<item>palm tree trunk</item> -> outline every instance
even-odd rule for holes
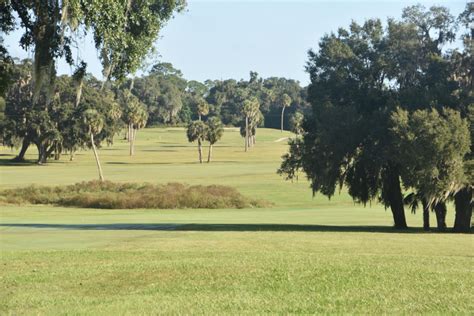
[[[130,142],[129,151],[129,155],[132,156],[134,155],[134,129],[130,127],[129,126],[130,131],[129,136],[129,144]]]
[[[281,120],[281,132],[283,132],[284,118],[284,116],[285,106],[282,107]]]
[[[246,116],[245,121],[245,152],[249,151],[248,150],[249,143],[248,140],[249,135],[248,130],[248,116]]]
[[[93,134],[91,131],[90,136],[91,142],[93,151],[98,169],[99,173],[99,178],[102,182],[105,180],[103,174],[99,159],[99,158],[95,144]]]
[[[208,155],[207,163],[210,163],[211,161],[212,153],[213,145],[211,144],[209,144],[209,148]]]
[[[202,144],[201,139],[198,139],[198,150],[199,158],[199,162],[202,163]]]

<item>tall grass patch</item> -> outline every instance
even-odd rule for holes
[[[96,181],[78,183],[73,185],[51,187],[34,185],[23,188],[5,190],[0,192],[0,199],[3,203],[14,204],[51,204],[61,206],[66,206],[86,208],[115,209],[127,209],[146,208],[167,209],[200,208],[216,209],[225,208],[247,208],[268,206],[268,202],[248,198],[239,193],[235,188],[221,185],[188,185],[180,183],[170,183],[163,185],[156,185],[148,183],[139,184],[133,183],[116,183],[108,181],[102,182]]]

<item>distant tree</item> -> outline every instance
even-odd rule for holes
[[[198,142],[198,146],[199,162],[202,163],[202,142],[206,139],[207,133],[207,127],[205,123],[201,121],[193,121],[188,125],[186,133],[187,133],[187,137],[189,142],[193,142],[196,141]]]
[[[101,132],[104,125],[104,119],[95,109],[89,109],[83,112],[84,122],[85,126],[90,137],[90,141],[89,145],[93,150],[99,174],[100,182],[105,180],[101,166],[95,142],[94,136]]]
[[[281,98],[282,109],[281,116],[281,132],[283,132],[284,114],[285,108],[289,107],[291,104],[291,99],[287,94],[283,94]]]
[[[158,97],[159,109],[165,122],[171,124],[173,124],[178,113],[183,105],[181,97],[181,93],[177,86],[168,81],[162,81],[162,91],[160,96]]]
[[[205,99],[203,98],[197,98],[196,103],[196,109],[198,116],[199,121],[203,120],[202,119],[202,116],[204,116],[208,115],[209,111],[209,105]]]
[[[224,132],[224,129],[221,120],[217,117],[212,117],[208,119],[207,124],[206,135],[206,139],[209,143],[209,147],[207,163],[211,163],[213,145],[218,142],[221,138]]]
[[[191,80],[187,82],[186,91],[194,96],[201,97],[206,97],[206,96],[208,92],[208,87],[203,83],[199,82],[195,80]]]
[[[146,126],[148,118],[148,113],[145,107],[139,100],[136,96],[131,93],[127,88],[122,91],[120,91],[119,96],[120,103],[122,104],[123,114],[124,112],[123,119],[127,127],[127,133],[126,137],[129,142],[130,147],[129,151],[129,155],[132,156],[134,155],[134,146],[137,130],[143,128]]]
[[[298,111],[294,113],[290,120],[291,131],[298,135],[298,136],[302,134],[304,130],[303,129],[303,125],[304,115],[300,112]]]
[[[253,97],[253,98],[248,99],[243,102],[241,111],[244,117],[244,127],[245,135],[244,133],[245,143],[245,151],[247,152],[250,145],[251,137],[252,134],[251,129],[251,124],[253,120],[257,120],[259,112],[259,107],[260,105],[257,98]]]

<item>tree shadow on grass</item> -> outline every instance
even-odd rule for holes
[[[170,165],[175,164],[177,163],[167,162],[105,162],[105,164],[114,165]]]
[[[126,223],[104,224],[59,224],[37,223],[1,223],[0,227],[21,228],[53,229],[74,230],[132,230],[155,231],[192,231],[196,232],[200,231],[211,232],[349,232],[372,233],[407,233],[411,234],[416,233],[431,233],[425,231],[421,228],[409,228],[405,230],[397,230],[389,226],[343,226],[321,225],[276,224],[195,224],[161,223],[157,224],[149,223]],[[431,231],[433,234],[437,231]]]
[[[38,161],[34,160],[14,161],[13,159],[0,159],[0,166],[13,166],[11,167],[20,166],[34,166],[32,165],[38,166],[37,162]]]

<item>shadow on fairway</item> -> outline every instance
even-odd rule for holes
[[[163,231],[167,230],[182,231],[237,232],[351,232],[374,233],[427,233],[421,228],[411,228],[404,230],[397,230],[389,226],[340,226],[318,225],[277,224],[187,224],[165,223],[161,224],[137,223],[96,224],[58,224],[36,223],[1,223],[0,227],[34,228],[45,229],[87,230],[150,230]]]
[[[15,161],[11,159],[0,159],[0,166],[10,166],[14,167],[19,166],[34,166],[32,165],[38,166],[36,160],[29,160],[19,161]]]

